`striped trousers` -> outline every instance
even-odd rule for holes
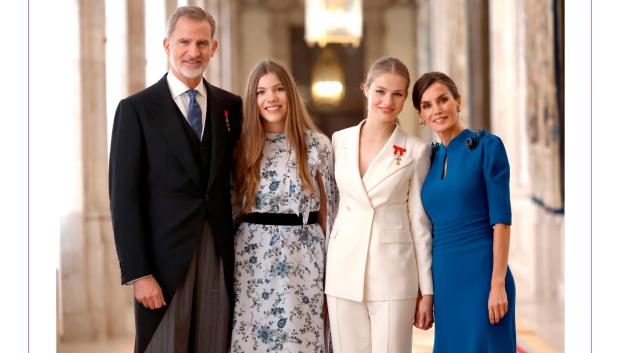
[[[229,348],[230,327],[230,303],[226,289],[222,262],[216,253],[212,231],[209,224],[205,222],[197,249],[189,266],[186,277],[182,286],[178,288],[148,346],[145,353],[227,353]]]

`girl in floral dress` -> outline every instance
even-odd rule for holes
[[[253,69],[248,82],[244,103],[244,120],[241,138],[236,151],[233,196],[241,223],[235,237],[235,300],[231,352],[307,352],[318,353],[326,351],[324,295],[324,278],[326,239],[334,217],[337,194],[333,173],[332,149],[328,138],[316,130],[305,109],[293,78],[285,68],[276,62],[264,60]]]

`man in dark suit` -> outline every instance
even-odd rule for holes
[[[242,114],[242,98],[209,84],[202,76],[219,43],[214,39],[215,23],[212,16],[200,8],[191,6],[178,8],[170,18],[164,45],[170,64],[170,70],[159,82],[121,101],[116,111],[111,143],[109,179],[112,219],[123,284],[131,284],[135,295],[136,353],[228,352],[233,292],[233,239],[230,191],[230,174],[234,144],[239,137]]]

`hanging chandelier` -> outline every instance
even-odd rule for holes
[[[320,47],[324,47],[328,43],[351,44],[355,47],[359,46],[362,34],[362,0],[305,0],[305,40],[310,45],[317,43]]]
[[[313,102],[317,105],[322,105],[335,106],[340,103],[344,95],[344,74],[343,69],[336,53],[329,47],[320,49],[321,52],[312,69],[312,84],[311,89]]]

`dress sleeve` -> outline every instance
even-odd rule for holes
[[[326,197],[327,212],[326,227],[326,249],[328,245],[327,243],[334,221],[337,212],[339,197],[334,174],[334,156],[331,144],[326,136],[321,135],[319,147],[319,166],[318,170],[323,184]]]
[[[490,225],[501,224],[505,224],[510,225],[512,219],[511,214],[510,191],[509,183],[510,171],[509,162],[505,148],[500,138],[493,135],[487,135],[483,140],[483,149],[482,166],[488,202]]]

